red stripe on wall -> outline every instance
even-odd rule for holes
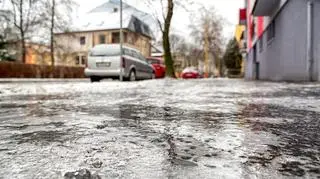
[[[251,49],[252,47],[252,41],[251,32],[251,28],[250,28],[252,25],[252,17],[250,13],[250,0],[247,0],[247,12],[248,10],[247,20],[248,24],[247,22],[247,29],[248,33],[247,31],[248,37],[248,48]]]
[[[258,30],[257,28],[258,33],[258,37],[261,37],[262,33],[263,35],[264,27],[264,18],[262,17],[258,17],[257,22],[257,26]]]

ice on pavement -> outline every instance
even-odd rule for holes
[[[241,80],[215,79],[197,80],[179,80],[165,79],[126,83],[115,81],[104,81],[100,83],[79,82],[35,83],[0,83],[0,178],[63,178],[65,173],[85,169],[104,178],[214,178],[302,178],[315,178],[320,176],[320,164],[319,160],[320,150],[319,122],[320,110],[320,84],[304,84],[257,82],[249,82]]]

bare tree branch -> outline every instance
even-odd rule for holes
[[[166,17],[165,18],[165,13],[164,9],[163,0],[160,0],[161,8],[162,14],[161,12],[163,20],[164,21]]]

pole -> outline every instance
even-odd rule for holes
[[[123,70],[122,66],[123,66],[122,64],[123,60],[122,62],[123,50],[123,7],[122,0],[120,0],[120,57],[121,55],[120,64],[120,81],[123,81]]]
[[[308,11],[307,18],[307,65],[308,77],[308,81],[313,81],[313,36],[312,38],[313,34],[313,0],[308,0],[308,4],[307,13]]]
[[[208,20],[206,20],[206,22],[204,26],[205,30],[205,42],[204,46],[205,45],[204,51],[205,55],[204,53],[205,57],[205,76],[206,78],[209,77],[209,41],[208,37],[209,39],[208,35],[209,37],[208,32],[209,34],[208,30],[209,30]]]

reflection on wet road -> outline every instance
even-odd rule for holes
[[[48,84],[0,84],[0,178],[71,178],[77,175],[86,178],[223,178],[320,178],[320,84],[299,84],[256,82],[247,82],[240,80],[194,80],[189,81],[175,80],[154,80],[134,83],[106,82],[92,84],[83,82]]]

